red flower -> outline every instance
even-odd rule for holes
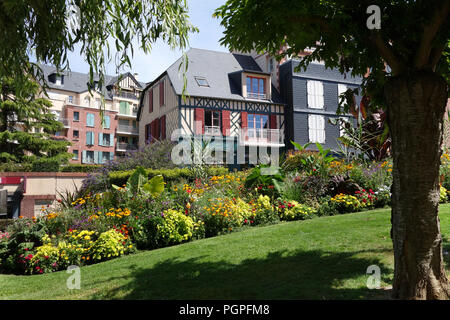
[[[45,259],[49,259],[49,256],[45,256]]]
[[[315,172],[318,170],[314,169],[312,170]]]
[[[269,189],[273,189],[275,187],[273,185],[269,185],[268,187]]]

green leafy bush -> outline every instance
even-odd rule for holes
[[[58,172],[61,164],[61,160],[58,158],[40,158],[32,162],[32,171],[35,172]]]
[[[281,220],[287,221],[300,220],[304,220],[312,218],[316,211],[315,209],[306,205],[301,204],[295,201],[280,201],[277,206],[277,209]]]
[[[190,240],[192,238],[194,229],[194,223],[192,219],[181,212],[181,211],[171,209],[163,211],[163,223],[157,226],[158,231],[163,243],[167,245],[175,244]]]

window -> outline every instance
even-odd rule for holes
[[[268,68],[268,72],[272,73],[274,68],[274,60],[273,58],[269,58],[269,62],[268,62],[269,64]]]
[[[102,145],[105,146],[110,146],[111,142],[111,138],[110,134],[103,134],[103,138]]]
[[[95,115],[92,113],[87,113],[87,118],[86,125],[90,127],[94,127],[95,121]]]
[[[164,86],[164,81],[161,81],[159,85],[159,93],[160,107],[164,106],[165,105]]]
[[[199,86],[209,87],[209,85],[206,79],[207,78],[199,77],[194,77],[196,81]]]
[[[88,131],[87,133],[86,131],[86,145],[94,145],[94,132],[92,132]]]
[[[111,158],[112,153],[108,152],[102,152],[102,160],[101,158],[102,163],[105,163],[109,161],[110,160],[112,160],[112,156]]]
[[[268,116],[266,115],[254,114],[248,114],[247,118],[248,128],[247,135],[249,139],[249,140],[254,139],[266,139],[267,137],[267,131],[263,129],[268,129]]]
[[[71,103],[73,103],[73,96],[69,96],[68,98],[68,102]]]
[[[119,105],[119,113],[124,115],[128,115],[129,113],[129,103],[124,101],[121,101]]]
[[[101,99],[97,98],[95,100],[95,106],[96,108],[100,108],[101,106]]]
[[[347,91],[347,86],[343,84],[338,84],[338,105],[340,101],[340,95]]]
[[[220,123],[220,112],[218,111],[205,110],[205,120],[204,127],[206,136],[207,135],[219,135],[221,134]]]
[[[345,127],[346,123],[350,122],[348,117],[341,117],[339,122],[340,130],[340,137],[346,136],[346,132]]]
[[[87,95],[84,99],[84,106],[86,107],[90,107],[90,99]]]
[[[308,108],[319,109],[323,109],[324,107],[323,82],[319,81],[308,80],[307,83]]]
[[[72,160],[78,160],[79,154],[78,150],[73,150],[73,155]]]
[[[79,131],[78,130],[74,130],[73,133],[73,137],[74,139],[78,139],[79,137]]]
[[[94,158],[95,156],[94,151],[85,151],[86,153],[86,157],[85,162],[88,163],[94,163],[95,159]]]
[[[63,85],[62,84],[62,77],[58,75],[55,77],[55,84],[59,86]]]
[[[75,111],[73,113],[73,120],[75,121],[79,121],[79,112]]]
[[[265,79],[256,77],[247,76],[246,82],[247,92],[247,96],[248,98],[257,99],[266,99],[265,86]]]
[[[320,143],[325,143],[325,120],[324,116],[316,115],[309,115],[308,118],[309,137],[309,141],[313,143],[317,142]]]
[[[103,128],[106,129],[110,129],[110,116],[104,116],[103,119]]]

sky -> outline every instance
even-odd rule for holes
[[[224,27],[220,26],[220,20],[212,17],[214,10],[224,4],[226,0],[187,0],[189,11],[190,22],[199,29],[199,33],[190,34],[189,43],[189,47],[228,52],[228,49],[218,43],[223,34]],[[149,82],[154,80],[179,58],[181,57],[182,52],[179,50],[172,51],[169,46],[158,40],[154,45],[150,54],[146,55],[139,49],[135,47],[134,56],[131,58],[132,70],[123,70],[133,73],[138,73],[138,80],[142,82]],[[87,73],[89,69],[88,65],[84,60],[78,49],[68,55],[71,71]],[[107,67],[107,74],[114,76],[116,73],[116,68],[113,60]]]

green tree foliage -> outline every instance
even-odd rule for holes
[[[70,143],[64,140],[56,140],[54,134],[63,129],[62,123],[56,120],[54,115],[50,112],[51,102],[45,98],[39,96],[40,85],[31,79],[23,83],[18,87],[13,77],[2,77],[0,80],[0,162],[6,163],[7,162],[18,163],[29,162],[38,158],[45,158],[46,160],[54,158],[60,161],[66,160],[71,156],[67,152],[67,147]]]
[[[383,108],[387,113],[387,122],[392,143],[393,165],[392,208],[392,236],[395,259],[393,297],[413,299],[444,299],[450,297],[448,281],[443,265],[442,242],[438,214],[440,156],[442,152],[443,120],[449,91],[450,69],[450,0],[316,0],[228,0],[225,5],[217,9],[214,15],[220,19],[225,29],[221,43],[235,50],[248,52],[254,49],[258,52],[268,52],[280,59],[287,55],[295,57],[307,48],[315,48],[313,53],[303,58],[299,69],[304,68],[313,60],[324,61],[326,67],[338,68],[341,72],[364,77],[360,93],[369,101],[368,109]],[[355,106],[352,89],[346,92],[346,112]],[[380,24],[371,24],[378,14]]]
[[[77,46],[81,48],[80,52],[89,64],[91,84],[95,73],[99,75],[99,85],[104,84],[105,66],[113,57],[118,69],[126,66],[131,68],[130,58],[137,46],[146,53],[150,52],[152,45],[160,38],[171,47],[183,49],[187,47],[188,33],[198,31],[188,21],[186,1],[174,0],[56,0],[37,1],[31,0],[1,0],[0,5],[0,76],[16,75],[16,82],[21,83],[27,80],[21,74],[33,74],[42,80],[42,71],[34,64],[28,64],[29,55],[33,54],[39,62],[55,65],[58,69],[68,67],[67,53]]]

